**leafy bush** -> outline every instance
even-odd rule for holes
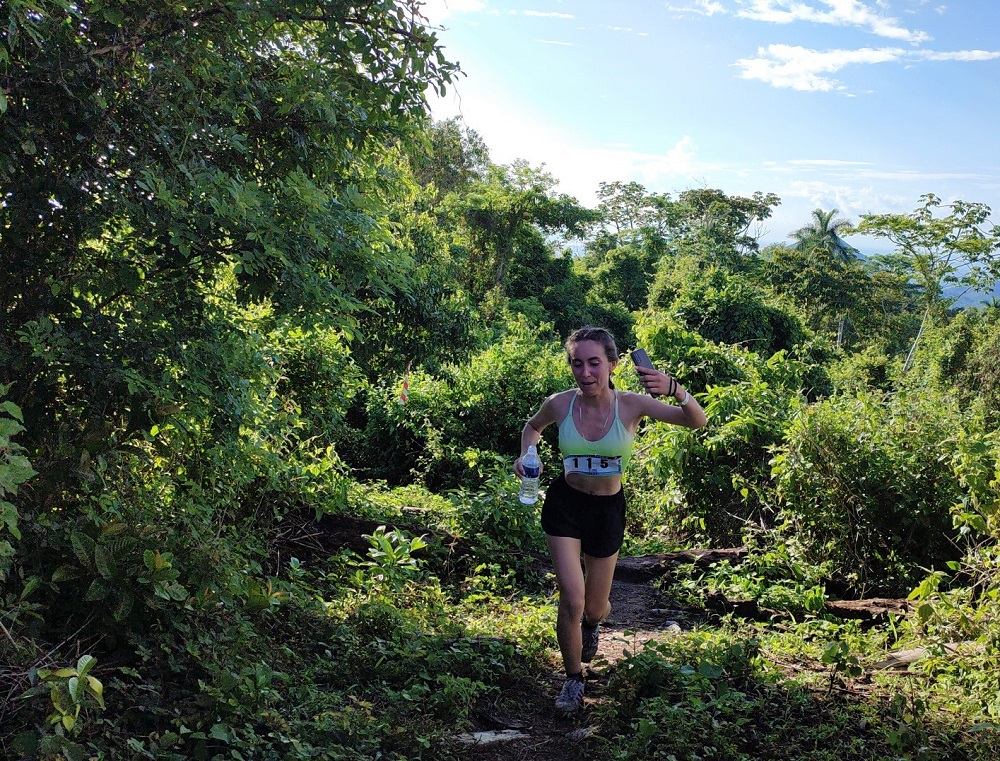
[[[340,332],[324,326],[303,326],[286,321],[269,334],[271,361],[275,363],[280,372],[275,384],[276,391],[287,407],[294,406],[302,429],[297,434],[304,439],[317,438],[326,445],[337,444],[339,449],[349,447],[350,441],[343,441],[345,428],[344,419],[354,402],[355,397],[364,392],[367,385],[359,369],[353,363],[346,344]]]
[[[433,378],[417,369],[411,373],[408,402],[400,405],[398,397],[399,379],[373,387],[368,399],[361,472],[373,478],[396,484],[415,479],[437,490],[478,484],[477,474],[468,467],[469,457],[477,458],[489,451],[514,458],[518,453],[520,433],[527,419],[550,393],[566,388],[570,381],[565,354],[545,326],[531,327],[522,319],[511,326],[509,333],[489,348],[472,357],[468,364],[445,367],[441,378]]]
[[[923,574],[922,570],[958,557],[950,512],[946,507],[960,500],[961,488],[944,454],[955,446],[951,441],[960,423],[948,405],[935,395],[902,395],[887,400],[867,393],[854,398],[836,397],[801,410],[790,423],[786,436],[772,460],[775,488],[782,519],[781,527],[794,551],[801,552],[808,563],[831,563],[834,574],[854,585],[859,593],[899,594],[909,590]]]
[[[759,671],[757,643],[751,640],[729,640],[704,634],[671,641],[648,643],[642,651],[628,656],[616,668],[608,687],[608,693],[613,699],[601,709],[601,716],[615,731],[608,749],[610,758],[623,759],[741,758],[749,740],[746,723],[755,703],[763,699],[756,695],[752,680]]]
[[[774,517],[767,486],[770,475],[771,448],[781,443],[785,422],[804,401],[800,393],[811,374],[811,366],[779,352],[763,362],[752,352],[709,344],[695,335],[679,329],[668,317],[644,316],[636,328],[642,343],[649,348],[656,364],[674,373],[685,386],[698,395],[709,421],[707,427],[695,432],[676,426],[646,426],[634,464],[652,471],[651,478],[678,488],[682,505],[670,519],[676,535],[688,541],[708,542],[716,546],[740,543],[745,526],[772,525]]]
[[[877,347],[869,346],[857,353],[845,355],[827,364],[827,369],[833,386],[839,393],[852,394],[867,391],[888,393],[893,390],[902,366],[902,359],[895,360]]]
[[[747,553],[743,561],[735,566],[724,560],[707,570],[699,570],[693,565],[678,567],[673,579],[678,586],[671,590],[673,594],[689,598],[694,605],[704,607],[706,595],[721,594],[731,601],[753,600],[762,608],[787,612],[798,618],[804,615],[818,615],[822,613],[826,597],[824,582],[827,569],[816,566],[807,566],[793,557],[782,543],[774,540],[774,532],[759,531],[748,534]]]
[[[510,457],[493,456],[478,465],[483,473],[481,485],[474,490],[457,489],[452,495],[456,508],[457,529],[460,535],[474,540],[484,553],[488,553],[492,550],[505,551],[515,550],[524,552],[545,550],[545,542],[539,519],[541,501],[532,505],[523,505],[517,497],[520,481],[512,475]]]
[[[912,374],[916,383],[926,379],[943,391],[950,391],[957,406],[969,412],[985,431],[995,430],[1000,422],[1000,310],[995,307],[982,311],[965,309],[947,323],[927,330],[921,338]]]
[[[722,267],[695,268],[679,266],[669,277],[662,270],[658,289],[651,297],[650,304],[666,309],[689,330],[698,332],[704,338],[715,343],[741,346],[765,358],[781,350],[789,351],[806,339],[808,331],[795,313],[744,276],[734,274]],[[667,285],[664,279],[677,278],[677,282]]]

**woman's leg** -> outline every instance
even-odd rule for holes
[[[582,619],[589,626],[593,626],[605,620],[611,611],[610,595],[618,555],[617,551],[611,557],[597,558],[584,554],[585,576],[585,599]]]
[[[574,675],[582,672],[581,654],[582,648],[582,636],[580,624],[583,615],[589,581],[585,581],[581,560],[581,541],[577,538],[546,535],[559,590],[559,599],[556,632],[567,675]]]

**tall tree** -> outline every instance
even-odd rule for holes
[[[889,240],[897,247],[891,255],[874,258],[891,269],[898,269],[908,274],[920,288],[924,306],[924,316],[920,332],[912,344],[906,367],[910,366],[915,348],[926,323],[943,314],[944,287],[953,286],[987,292],[1000,280],[1000,226],[990,222],[991,209],[987,205],[958,200],[946,205],[934,194],[921,195],[922,205],[909,214],[869,214],[862,217],[855,232]],[[940,215],[939,210],[948,210],[948,214]]]
[[[721,190],[704,188],[687,190],[680,194],[678,201],[681,206],[680,223],[684,239],[687,243],[704,249],[705,254],[719,261],[732,263],[742,256],[755,253],[759,250],[760,226],[771,214],[780,201],[776,194],[757,191],[751,197],[725,195]]]
[[[359,5],[330,0],[305,4],[281,0],[161,0],[155,3],[81,3],[68,0],[16,0],[0,5],[0,180],[5,198],[0,206],[0,385],[12,383],[11,398],[22,407],[41,471],[49,460],[65,462],[70,475],[83,446],[106,447],[146,426],[168,397],[186,393],[207,411],[231,407],[230,382],[214,338],[233,334],[233,327],[213,324],[221,298],[232,298],[219,282],[235,278],[234,297],[244,304],[262,302],[295,320],[318,321],[350,331],[367,292],[384,291],[401,276],[380,211],[380,177],[372,157],[409,132],[413,118],[424,116],[426,88],[444,88],[455,70],[421,20],[418,0],[376,0]],[[217,366],[203,384],[191,381],[189,374],[196,363]]]
[[[869,302],[871,283],[861,262],[841,259],[823,246],[814,246],[804,249],[778,244],[764,250],[767,260],[763,269],[769,287],[777,293],[790,295],[801,307],[809,326],[815,330],[836,335],[838,346],[843,344],[848,315],[854,310],[865,307]]]
[[[637,182],[633,181],[627,183],[616,181],[610,183],[600,182],[597,195],[600,202],[598,209],[604,222],[612,228],[615,234],[620,235],[624,233],[636,231],[645,225],[649,209],[645,188]]]
[[[509,269],[520,252],[530,252],[539,236],[582,237],[589,224],[595,219],[595,213],[585,208],[573,197],[555,192],[556,179],[543,168],[535,168],[520,160],[510,165],[492,167],[485,182],[473,186],[467,194],[452,198],[450,203],[463,221],[469,241],[469,259],[465,274],[472,291],[480,298],[493,291],[502,293],[507,283]]]
[[[413,143],[412,162],[415,176],[420,185],[426,187],[433,183],[437,200],[449,193],[467,188],[471,183],[484,180],[490,167],[489,150],[479,133],[465,125],[459,117],[430,123],[420,140]]]
[[[850,224],[847,219],[836,218],[837,209],[826,212],[821,209],[815,209],[812,213],[812,221],[793,232],[790,236],[795,242],[794,249],[801,251],[809,251],[813,249],[819,249],[825,251],[833,257],[843,262],[850,262],[857,258],[858,251],[841,237],[841,232],[850,229]]]
[[[826,212],[821,209],[815,209],[812,213],[812,221],[792,233],[790,237],[796,241],[794,247],[797,251],[811,255],[820,254],[829,261],[849,265],[857,259],[857,250],[841,237],[840,232],[851,227],[847,220],[836,218],[837,209]],[[846,310],[838,314],[837,342],[838,347],[843,343],[847,315]]]

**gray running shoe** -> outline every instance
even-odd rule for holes
[[[583,707],[584,688],[584,683],[582,679],[569,678],[564,683],[559,696],[555,701],[555,706],[557,710],[565,714],[573,713],[579,710]]]
[[[597,624],[592,627],[582,623],[582,646],[581,661],[584,663],[590,663],[596,654],[598,649],[600,624]]]

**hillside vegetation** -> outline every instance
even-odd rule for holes
[[[459,121],[430,122],[423,96],[460,76],[410,0],[126,3],[10,0],[0,10],[0,757],[15,759],[467,759],[460,736],[489,712],[515,709],[527,689],[556,671],[555,610],[536,507],[521,506],[511,469],[523,423],[545,396],[572,384],[561,341],[584,323],[611,328],[622,350],[640,345],[699,398],[710,423],[699,431],[647,424],[625,477],[631,511],[624,555],[741,546],[734,562],[678,565],[660,586],[684,610],[741,600],[763,614],[748,619],[723,606],[698,625],[630,652],[609,671],[600,704],[587,708],[584,755],[593,759],[996,759],[1000,708],[1000,310],[995,300],[959,309],[945,294],[991,292],[1000,278],[1000,233],[983,203],[921,196],[912,211],[844,220],[820,208],[784,244],[762,247],[753,233],[781,201],[765,190],[744,198],[706,187],[667,195],[609,177],[593,210],[556,191],[557,179],[523,162],[496,166],[478,133]],[[908,597],[906,609],[865,623],[831,614],[835,601]],[[874,256],[850,245],[853,236],[881,238],[894,253]],[[640,390],[627,360],[616,370],[616,387]],[[555,431],[539,447],[551,464]]]

